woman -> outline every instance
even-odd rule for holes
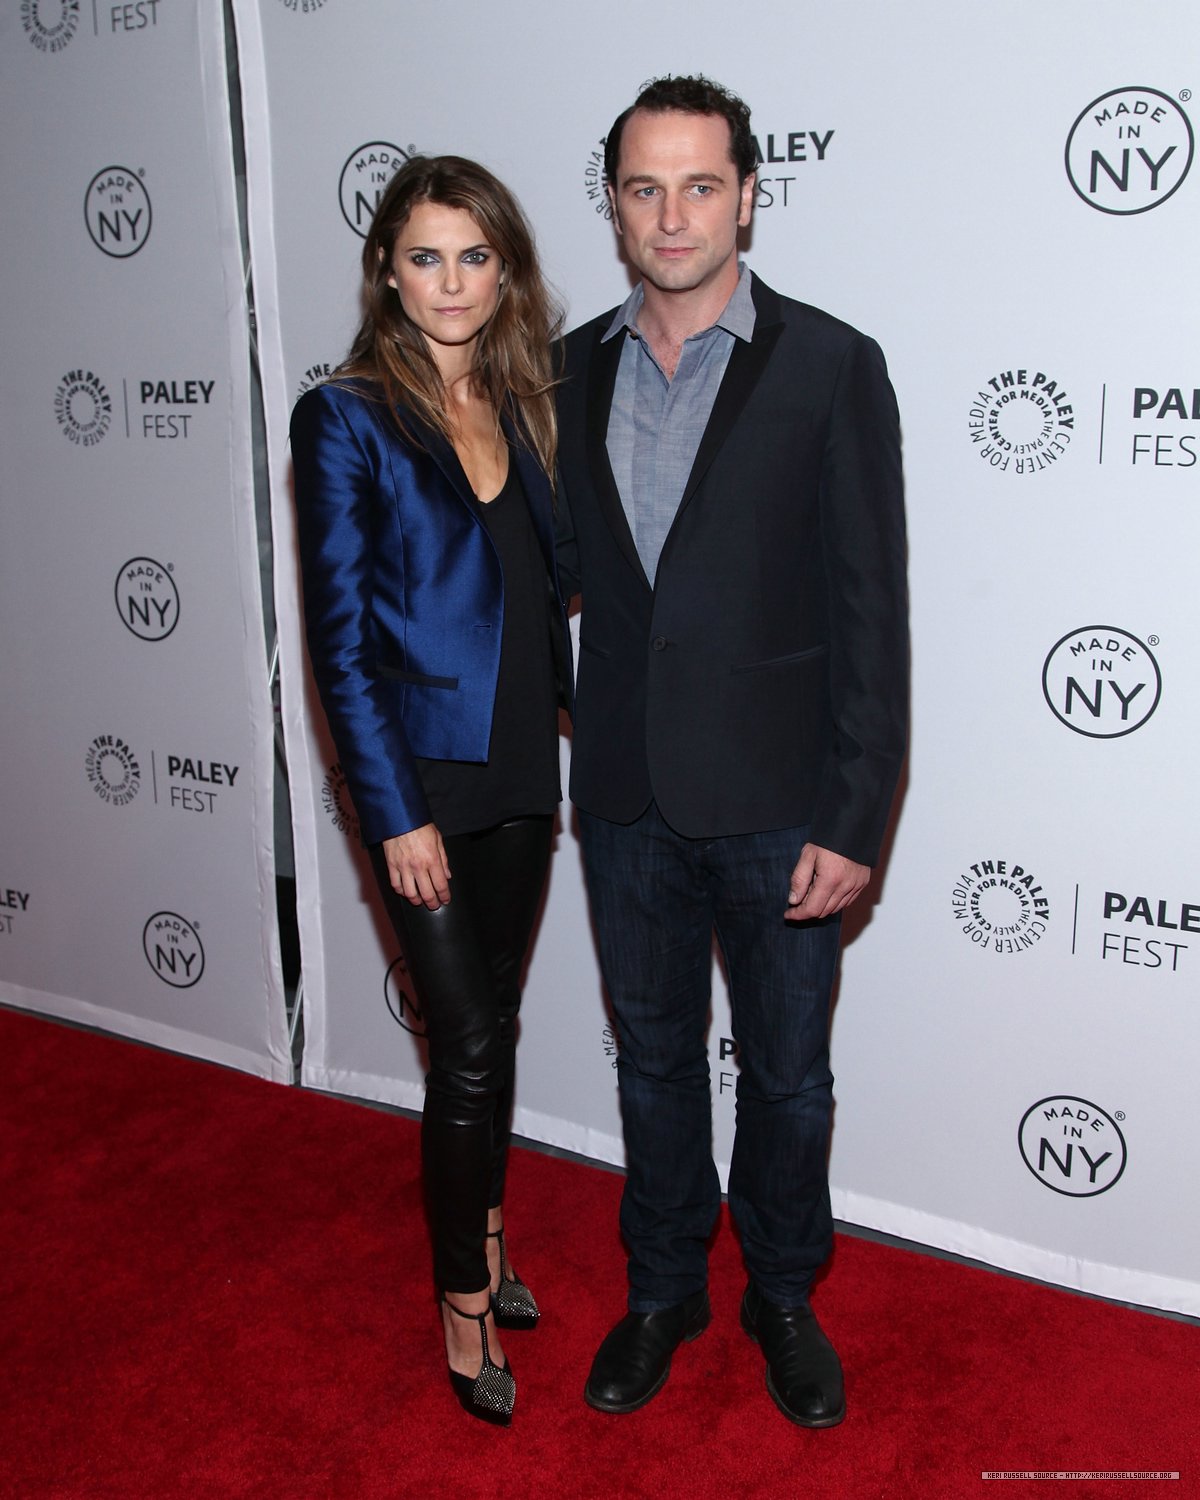
[[[348,359],[330,382],[302,396],[292,416],[292,437],[308,642],[313,669],[354,803],[422,1005],[429,1046],[422,1150],[451,1383],[469,1413],[507,1426],[516,1388],[495,1329],[534,1326],[539,1310],[507,1260],[501,1209],[511,1112],[520,972],[542,892],[558,798],[557,708],[571,684],[568,637],[554,568],[552,499],[556,436],[549,348],[560,321],[541,279],[530,230],[515,199],[485,168],[459,157],[413,158],[396,173],[379,204],[362,254],[367,310]]]

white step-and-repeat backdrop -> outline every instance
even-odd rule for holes
[[[669,0],[650,8],[619,0],[593,13],[533,0],[516,9],[463,0],[452,21],[374,0],[236,0],[247,112],[253,246],[264,334],[281,621],[308,1008],[307,1083],[412,1105],[421,1098],[420,1014],[377,906],[335,760],[306,680],[298,624],[285,428],[291,403],[343,356],[356,318],[360,238],[381,187],[409,153],[451,151],[484,160],[522,196],[574,324],[620,300],[628,287],[603,198],[602,138],[613,117],[654,73],[706,70],[748,99],[764,158],[747,258],[764,279],[875,334],[888,354],[903,413],[910,511],[915,683],[910,771],[881,880],[850,926],[833,1031],[838,1103],[832,1161],[835,1209],[842,1217],[1094,1292],[1200,1313],[1200,1211],[1190,1159],[1200,1025],[1200,891],[1191,846],[1200,822],[1194,747],[1200,737],[1195,565],[1200,543],[1198,303],[1194,293],[1200,174],[1192,165],[1200,19],[1191,0],[1135,7],[1109,0],[994,8],[937,0],[858,0],[813,11]],[[517,1119],[520,1131],[608,1160],[621,1160],[613,1052],[587,919],[576,841],[566,812],[527,988]],[[710,1033],[716,1152],[729,1160],[735,1067],[719,971]]]
[[[28,0],[0,12],[2,348],[0,570],[0,822],[0,1000],[98,1026],[285,1081],[290,1078],[272,868],[272,725],[258,578],[251,470],[248,328],[236,205],[223,21],[220,0],[142,0],[129,4]]]

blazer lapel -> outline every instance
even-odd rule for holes
[[[762,376],[783,326],[777,295],[753,276],[752,289],[756,312],[755,328],[751,341],[736,340],[678,507],[677,517],[690,502],[698,486],[733,427],[749,396]]]
[[[474,514],[475,497],[453,446],[437,431],[418,421],[412,413],[405,411],[404,416],[406,422],[411,422],[421,442],[450,485]]]
[[[600,508],[622,554],[648,589],[652,587],[644,571],[614,477],[607,449],[607,429],[621,353],[628,335],[626,331],[606,341],[601,342],[601,331],[609,325],[601,319],[589,364],[586,398],[586,442],[590,472]]]
[[[512,419],[506,413],[501,419],[502,427],[510,446],[510,461],[515,463],[525,493],[538,541],[552,577],[555,576],[555,553],[552,488],[547,477],[533,453],[522,440]]]

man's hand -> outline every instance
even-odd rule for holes
[[[424,905],[431,911],[449,903],[451,873],[440,833],[432,822],[404,834],[385,839],[382,844],[391,884],[394,890],[414,905]]]
[[[809,843],[804,846],[792,876],[785,919],[795,921],[818,919],[837,913],[852,903],[866,886],[871,875],[871,867],[853,861],[834,852]]]

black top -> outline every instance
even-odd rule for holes
[[[490,503],[474,503],[496,549],[503,576],[504,603],[500,661],[488,758],[485,763],[423,759],[417,762],[434,823],[444,835],[483,830],[518,816],[554,813],[561,798],[557,725],[557,696],[551,643],[550,584],[516,465],[511,461],[502,491]]]

